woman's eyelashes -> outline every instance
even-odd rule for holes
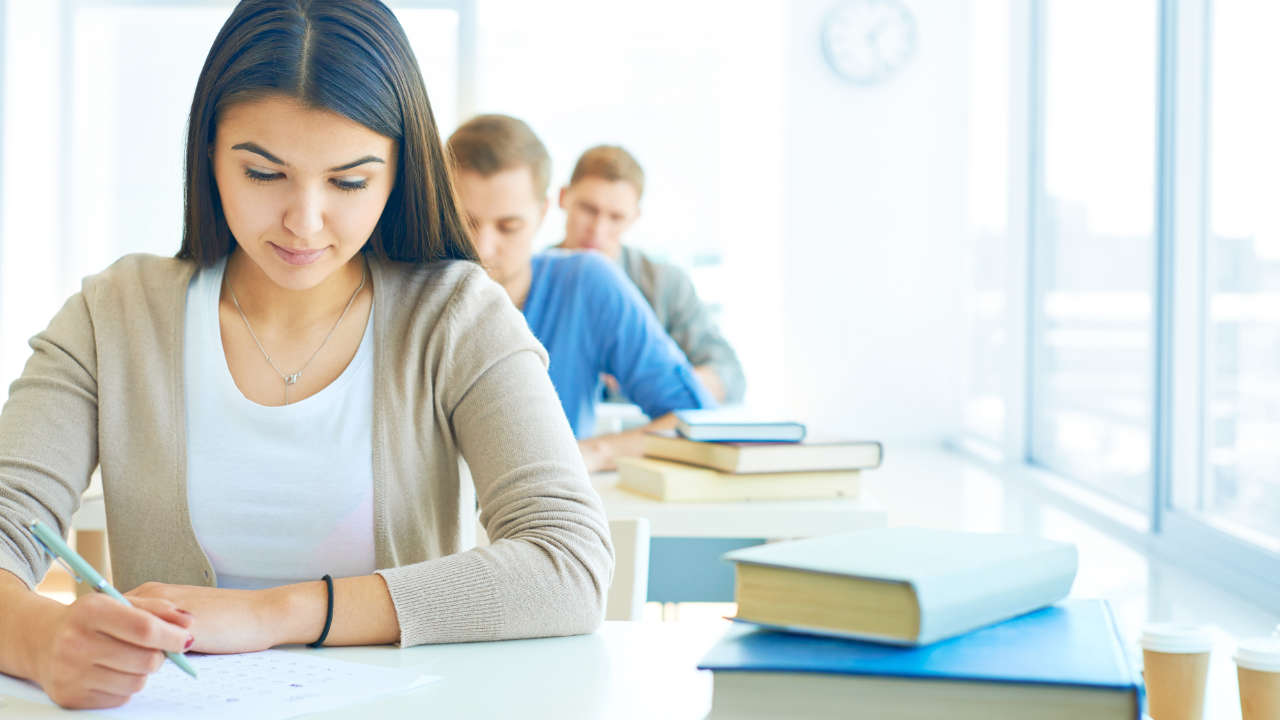
[[[368,185],[368,179],[332,178],[329,182],[339,189],[347,192],[365,189]],[[244,171],[245,176],[250,180],[257,183],[266,183],[280,179],[284,177],[283,173],[273,172],[265,172],[246,167]]]
[[[363,179],[358,180],[335,178],[330,181],[336,186],[343,191],[353,191],[365,189],[368,185],[368,181]]]

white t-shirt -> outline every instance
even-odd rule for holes
[[[266,407],[247,399],[235,384],[227,365],[220,332],[218,305],[226,260],[196,273],[188,290],[185,329],[184,378],[187,428],[188,500],[194,533],[217,573],[218,587],[255,589],[321,578],[325,573],[337,577],[367,575],[375,570],[372,499],[373,336],[371,315],[355,357],[341,375],[317,394],[286,406]]]

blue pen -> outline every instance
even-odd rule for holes
[[[76,579],[87,583],[94,589],[107,595],[128,606],[132,607],[131,603],[105,580],[91,565],[65,543],[60,535],[39,520],[31,520],[28,524],[28,528],[36,540],[52,557],[61,562]],[[194,679],[198,674],[181,653],[165,651],[165,656]]]

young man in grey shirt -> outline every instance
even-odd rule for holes
[[[705,387],[722,403],[741,402],[745,389],[745,379],[736,353],[720,332],[707,307],[698,297],[689,275],[677,266],[657,260],[635,248],[622,244],[622,237],[638,217],[644,182],[643,170],[626,150],[618,146],[600,145],[587,150],[578,160],[568,185],[560,190],[559,204],[566,214],[565,238],[560,247],[571,249],[593,249],[618,262],[651,306],[666,331],[686,355]]]

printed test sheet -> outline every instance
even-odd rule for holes
[[[81,716],[116,718],[124,720],[208,720],[232,717],[241,720],[290,718],[302,714],[343,707],[383,695],[405,691],[439,679],[411,669],[378,666],[324,658],[324,652],[268,651],[235,655],[186,655],[200,677],[193,679],[168,661],[150,677],[145,689],[120,708],[82,712]],[[32,684],[1,675],[0,692],[52,705],[50,700]]]
[[[436,679],[416,671],[326,659],[323,653],[268,651],[235,655],[187,655],[200,678],[194,680],[168,661],[151,677],[145,689],[122,707],[102,712],[106,717],[136,719],[181,718],[191,720],[234,717],[238,720],[256,720],[260,718],[284,718],[352,704],[381,695],[406,690]]]

